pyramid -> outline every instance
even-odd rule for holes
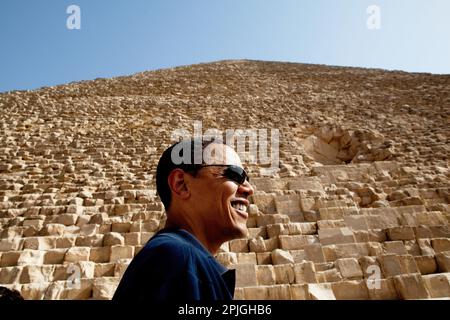
[[[86,81],[28,91],[0,93],[0,286],[18,290],[25,299],[110,299],[129,263],[153,234],[164,226],[165,212],[155,190],[155,168],[161,152],[173,143],[173,131],[183,129],[192,133],[196,121],[201,122],[203,130],[279,130],[279,170],[268,174],[266,165],[251,162],[247,165],[255,191],[249,208],[248,237],[224,243],[216,257],[225,267],[237,269],[235,299],[450,299],[450,177],[449,164],[450,76],[370,69],[262,61],[234,60],[208,63],[140,73],[124,77]]]

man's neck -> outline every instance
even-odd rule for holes
[[[179,221],[173,221],[176,219],[170,219],[169,216],[167,220],[164,228],[180,228],[185,230],[195,237],[212,255],[216,255],[222,243],[217,243],[208,239],[208,238],[205,232],[202,231],[206,229],[201,226]]]

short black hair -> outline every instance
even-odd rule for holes
[[[0,302],[3,301],[13,302],[14,301],[20,301],[24,300],[24,299],[20,293],[19,291],[13,289],[9,289],[5,287],[1,286],[0,287]]]
[[[209,145],[213,143],[226,144],[219,140],[205,140],[198,138],[200,139],[195,139],[183,140],[175,143],[165,150],[161,156],[158,163],[156,173],[156,182],[157,192],[167,212],[170,206],[171,200],[171,191],[168,182],[168,177],[173,170],[179,168],[194,175],[195,176],[197,172],[202,166],[204,163],[203,157],[201,157],[201,163],[195,163],[195,146],[201,145],[202,155],[204,149]],[[187,163],[183,162],[178,164],[173,162],[172,154],[172,150],[181,143],[183,143],[190,147],[190,154]],[[183,148],[178,156],[184,158],[188,155],[183,155]]]

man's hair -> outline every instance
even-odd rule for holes
[[[18,291],[13,289],[9,289],[5,287],[1,286],[0,287],[0,302],[3,301],[13,302],[14,301],[20,301],[24,300],[24,299]]]
[[[188,172],[195,176],[204,163],[203,155],[201,158],[201,163],[195,163],[199,155],[195,156],[196,149],[195,146],[201,146],[201,156],[206,147],[213,143],[225,144],[223,142],[214,140],[190,139],[180,141],[172,145],[164,151],[158,162],[156,173],[156,182],[157,192],[167,212],[170,206],[171,200],[171,190],[168,183],[168,177],[173,170],[179,168],[186,172]],[[183,144],[190,149],[190,155],[188,156],[183,154],[184,148],[182,148],[178,155],[176,151],[176,157],[184,160],[180,163],[176,165],[173,158],[172,151],[178,144]],[[183,161],[187,159],[187,162]]]

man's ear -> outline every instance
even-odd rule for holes
[[[169,187],[174,194],[178,197],[182,199],[186,199],[190,196],[190,192],[185,180],[186,174],[183,170],[179,169],[175,169],[169,174],[168,181]]]

